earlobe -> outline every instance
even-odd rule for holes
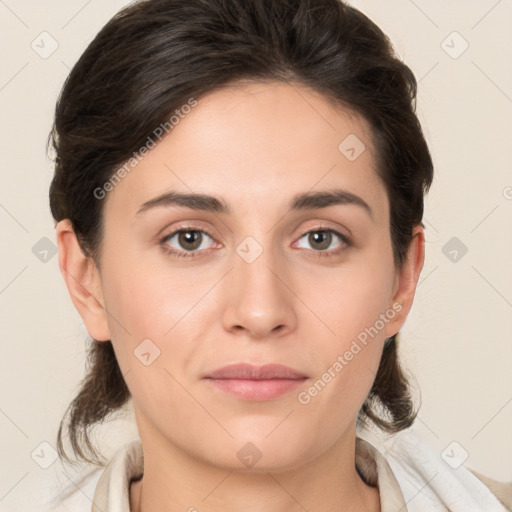
[[[394,295],[390,307],[399,312],[386,326],[386,337],[390,337],[397,333],[404,324],[412,305],[420,274],[424,264],[425,247],[424,232],[423,226],[419,225],[414,227],[412,240],[409,246],[406,258],[401,268],[398,272]]]
[[[58,222],[56,228],[59,262],[59,266],[74,305],[81,317],[90,336],[97,341],[106,341],[111,339],[107,320],[107,316],[102,294],[100,276],[96,265],[91,257],[85,255],[77,239],[75,232],[69,219]]]

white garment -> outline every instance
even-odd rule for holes
[[[491,490],[470,470],[462,465],[455,470],[442,459],[440,454],[419,435],[410,429],[391,436],[379,438],[363,431],[356,440],[356,465],[366,481],[372,485],[378,485],[382,512],[499,512],[512,511],[512,502],[505,507]],[[143,470],[143,455],[141,442],[137,439],[129,443],[117,452],[106,468],[96,469],[80,483],[76,475],[70,477],[60,474],[60,486],[54,486],[53,492],[63,496],[62,482],[75,491],[67,499],[49,500],[50,489],[40,497],[37,510],[59,512],[129,512],[129,493],[130,481],[140,476]],[[495,483],[500,486],[500,495],[512,496],[512,484]],[[16,508],[10,509],[1,508],[2,511],[33,512],[34,508]]]
[[[512,502],[510,497],[506,508],[482,481],[470,470],[463,465],[454,469],[442,458],[440,453],[436,450],[420,436],[412,430],[407,430],[389,438],[378,446],[383,459],[388,463],[398,482],[401,493],[407,505],[407,512],[500,512],[512,510]],[[507,488],[508,495],[512,496],[512,482],[506,484],[502,484],[502,488]]]

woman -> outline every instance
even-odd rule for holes
[[[416,82],[411,70],[397,59],[385,34],[361,13],[337,0],[197,0],[193,1],[147,0],[124,8],[103,28],[73,68],[58,101],[52,138],[57,160],[49,197],[56,226],[60,266],[72,299],[92,339],[89,372],[59,431],[59,452],[64,459],[63,433],[67,431],[76,458],[98,462],[88,430],[132,399],[140,438],[119,451],[96,482],[92,510],[119,512],[198,510],[296,511],[505,510],[506,490],[461,466],[455,470],[406,431],[417,415],[397,355],[397,336],[411,308],[424,257],[423,197],[432,182],[433,164],[414,109]],[[371,422],[392,437],[378,448],[362,435]]]

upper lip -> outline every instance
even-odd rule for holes
[[[244,363],[227,365],[212,372],[206,375],[206,378],[217,379],[232,379],[255,380],[286,379],[303,379],[308,377],[306,375],[292,368],[279,364],[267,364],[260,366]]]

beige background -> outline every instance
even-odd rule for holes
[[[512,481],[512,98],[511,38],[512,2],[508,0],[451,1],[437,0],[355,0],[351,3],[363,11],[386,32],[419,81],[418,110],[435,163],[435,181],[426,203],[427,257],[413,309],[402,335],[402,349],[409,368],[414,374],[423,399],[417,427],[440,453],[455,440],[468,454],[466,465],[497,479]],[[19,0],[1,0],[0,5],[0,46],[3,50],[0,81],[1,140],[3,181],[0,191],[0,221],[2,228],[2,257],[0,281],[2,339],[0,413],[1,444],[0,509],[8,511],[17,494],[29,492],[48,471],[39,466],[52,463],[52,449],[42,441],[54,446],[57,425],[83,374],[85,330],[68,297],[49,241],[56,241],[47,199],[52,167],[44,151],[56,98],[69,70],[99,29],[126,2],[90,0],[31,2]],[[136,434],[125,421],[122,438],[111,429],[108,434],[110,450]],[[40,454],[38,465],[30,455]],[[468,248],[462,256],[461,244]]]

